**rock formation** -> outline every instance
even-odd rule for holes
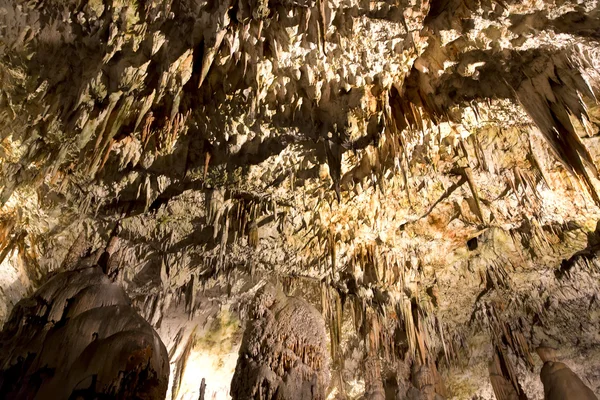
[[[169,353],[170,371],[169,399],[198,398],[203,377],[205,398],[227,399],[245,326],[252,326],[247,307],[265,281],[279,281],[287,295],[303,299],[323,313],[331,357],[329,395],[340,399],[413,393],[460,398],[492,399],[495,390],[540,399],[544,388],[539,376],[543,363],[532,351],[544,342],[559,349],[556,362],[565,363],[594,393],[600,393],[599,229],[600,93],[600,5],[591,0],[0,0],[0,323],[6,323],[14,308],[67,264],[84,236],[94,251],[110,246],[110,256],[103,265],[107,277],[126,292],[133,309],[157,331]]]
[[[567,399],[565,400],[575,399],[596,400],[597,398],[592,390],[565,364],[556,360],[555,349],[542,346],[536,350],[544,364],[540,372],[540,376],[544,386],[544,399],[549,400]]]
[[[98,266],[84,266],[54,275],[31,296],[20,301],[14,308],[0,335],[0,397],[4,399],[71,399],[76,398],[153,399],[163,399],[167,391],[168,379],[168,356],[164,345],[154,330],[132,307],[124,290],[110,281]]]
[[[259,290],[253,303],[249,322],[242,341],[238,362],[231,386],[231,397],[236,400],[254,399],[267,400],[324,400],[329,383],[329,355],[327,349],[325,324],[321,314],[312,306],[300,298],[286,296],[282,291],[269,284]]]
[[[591,389],[586,386],[576,374],[562,362],[545,362],[541,372],[541,378],[544,385],[544,395],[546,400],[571,399],[575,399],[596,400],[597,398]]]

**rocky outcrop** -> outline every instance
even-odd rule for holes
[[[164,399],[167,390],[169,371],[168,356],[164,345],[152,327],[132,308],[129,298],[123,289],[110,281],[98,266],[78,268],[54,275],[31,296],[20,301],[15,307],[0,336],[0,397],[4,399],[60,399],[108,397],[118,399],[128,399],[132,398],[153,400]]]
[[[295,297],[288,297],[279,289],[268,283],[257,293],[241,346],[238,362],[231,386],[231,395],[234,400],[258,399],[263,400],[325,400],[330,378],[329,363],[325,326],[322,316],[315,308],[302,299]]]

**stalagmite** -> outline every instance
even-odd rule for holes
[[[536,350],[544,363],[540,373],[541,380],[544,386],[544,394],[545,400],[557,400],[561,399],[568,400],[573,400],[577,399],[586,400],[596,400],[597,398],[593,391],[581,381],[581,380],[568,366],[561,362],[556,361],[553,349],[546,347],[541,347]]]
[[[437,372],[434,364],[425,365],[418,362],[414,362],[411,374],[413,387],[407,392],[407,398],[410,400],[441,400],[445,397],[442,396],[443,392],[443,385]]]
[[[367,354],[364,365],[365,365],[365,399],[381,400],[385,400],[385,393],[382,380],[381,371],[381,366],[378,353],[379,347],[377,342],[378,330],[376,317],[371,316],[370,327],[370,331],[366,338]]]
[[[15,307],[0,336],[0,397],[8,399],[25,399],[42,398],[67,399],[79,396],[152,399],[164,398],[167,388],[169,371],[167,353],[164,345],[154,330],[132,307],[125,291],[109,280],[98,266],[77,266],[70,270],[58,273],[41,286],[32,296],[19,302]]]
[[[244,334],[236,369],[231,386],[232,399],[281,399],[294,400],[325,399],[325,392],[329,382],[329,359],[326,346],[325,326],[322,318],[316,309],[301,299],[287,296],[279,289],[267,283],[257,294],[253,302],[250,320]]]
[[[205,395],[206,387],[205,378],[202,378],[201,384],[200,387],[200,392],[198,400],[205,400]]]
[[[494,353],[493,359],[489,364],[489,371],[491,384],[497,399],[500,400],[514,400],[527,399],[527,396],[526,396],[517,380],[512,364],[506,356],[506,353],[497,349]]]

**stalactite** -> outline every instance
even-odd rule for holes
[[[599,82],[587,80],[584,76],[585,70],[591,67],[586,61],[586,56],[575,50],[569,55],[561,54],[544,60],[545,69],[538,68],[538,75],[531,79],[525,79],[516,90],[517,97],[536,124],[557,158],[564,164],[566,168],[584,183],[596,204],[600,206],[600,199],[592,181],[592,176],[598,179],[598,172],[592,156],[577,134],[569,118],[569,114],[580,120],[589,119],[580,94],[585,95],[595,100],[594,91],[598,88]],[[586,166],[591,170],[591,174],[587,171]]]
[[[500,302],[486,304],[483,324],[489,331],[493,342],[501,349],[501,343],[506,343],[515,355],[522,359],[529,368],[533,370],[534,362],[529,347],[528,341],[525,337],[522,331],[521,321],[518,320],[514,321],[506,320],[505,314],[507,305]],[[507,359],[506,355],[502,356]]]
[[[489,365],[489,370],[490,378],[495,395],[500,400],[526,400],[527,396],[523,391],[519,382],[513,366],[507,355],[506,351],[499,347],[495,347],[493,358]]]
[[[190,110],[184,114],[180,113],[176,113],[174,117],[170,119],[165,118],[164,124],[158,133],[157,147],[157,151],[165,152],[167,153],[172,151],[179,136],[185,132],[186,128],[186,121],[190,114]]]
[[[340,347],[342,331],[342,308],[341,299],[336,290],[331,287],[327,282],[321,282],[321,305],[323,314],[328,323],[330,332],[331,348],[331,358],[335,364],[341,361],[341,356],[342,356]]]

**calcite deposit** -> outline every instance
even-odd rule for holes
[[[325,399],[330,377],[325,325],[322,316],[315,308],[301,299],[286,296],[281,290],[266,284],[257,294],[253,302],[249,322],[243,338],[236,370],[232,380],[231,393],[233,399],[279,399],[318,400]]]
[[[53,276],[78,264],[82,255],[103,251],[103,273],[111,289],[131,299],[131,309],[159,335],[170,362],[167,399],[228,399],[245,334],[253,325],[255,295],[267,283],[318,310],[326,329],[329,380],[318,389],[326,399],[433,397],[488,400],[501,393],[542,400],[541,360],[534,350],[542,344],[556,349],[556,363],[567,365],[596,395],[600,393],[599,225],[600,93],[600,4],[589,0],[0,0],[0,322],[8,330],[19,301],[30,297]]]
[[[97,265],[89,266],[79,266],[74,269],[58,273],[41,286],[33,295],[18,302],[0,334],[0,396],[4,399],[69,399],[78,398],[155,399],[164,398],[168,385],[169,361],[166,349],[157,333],[132,307],[124,290],[111,282]]]

